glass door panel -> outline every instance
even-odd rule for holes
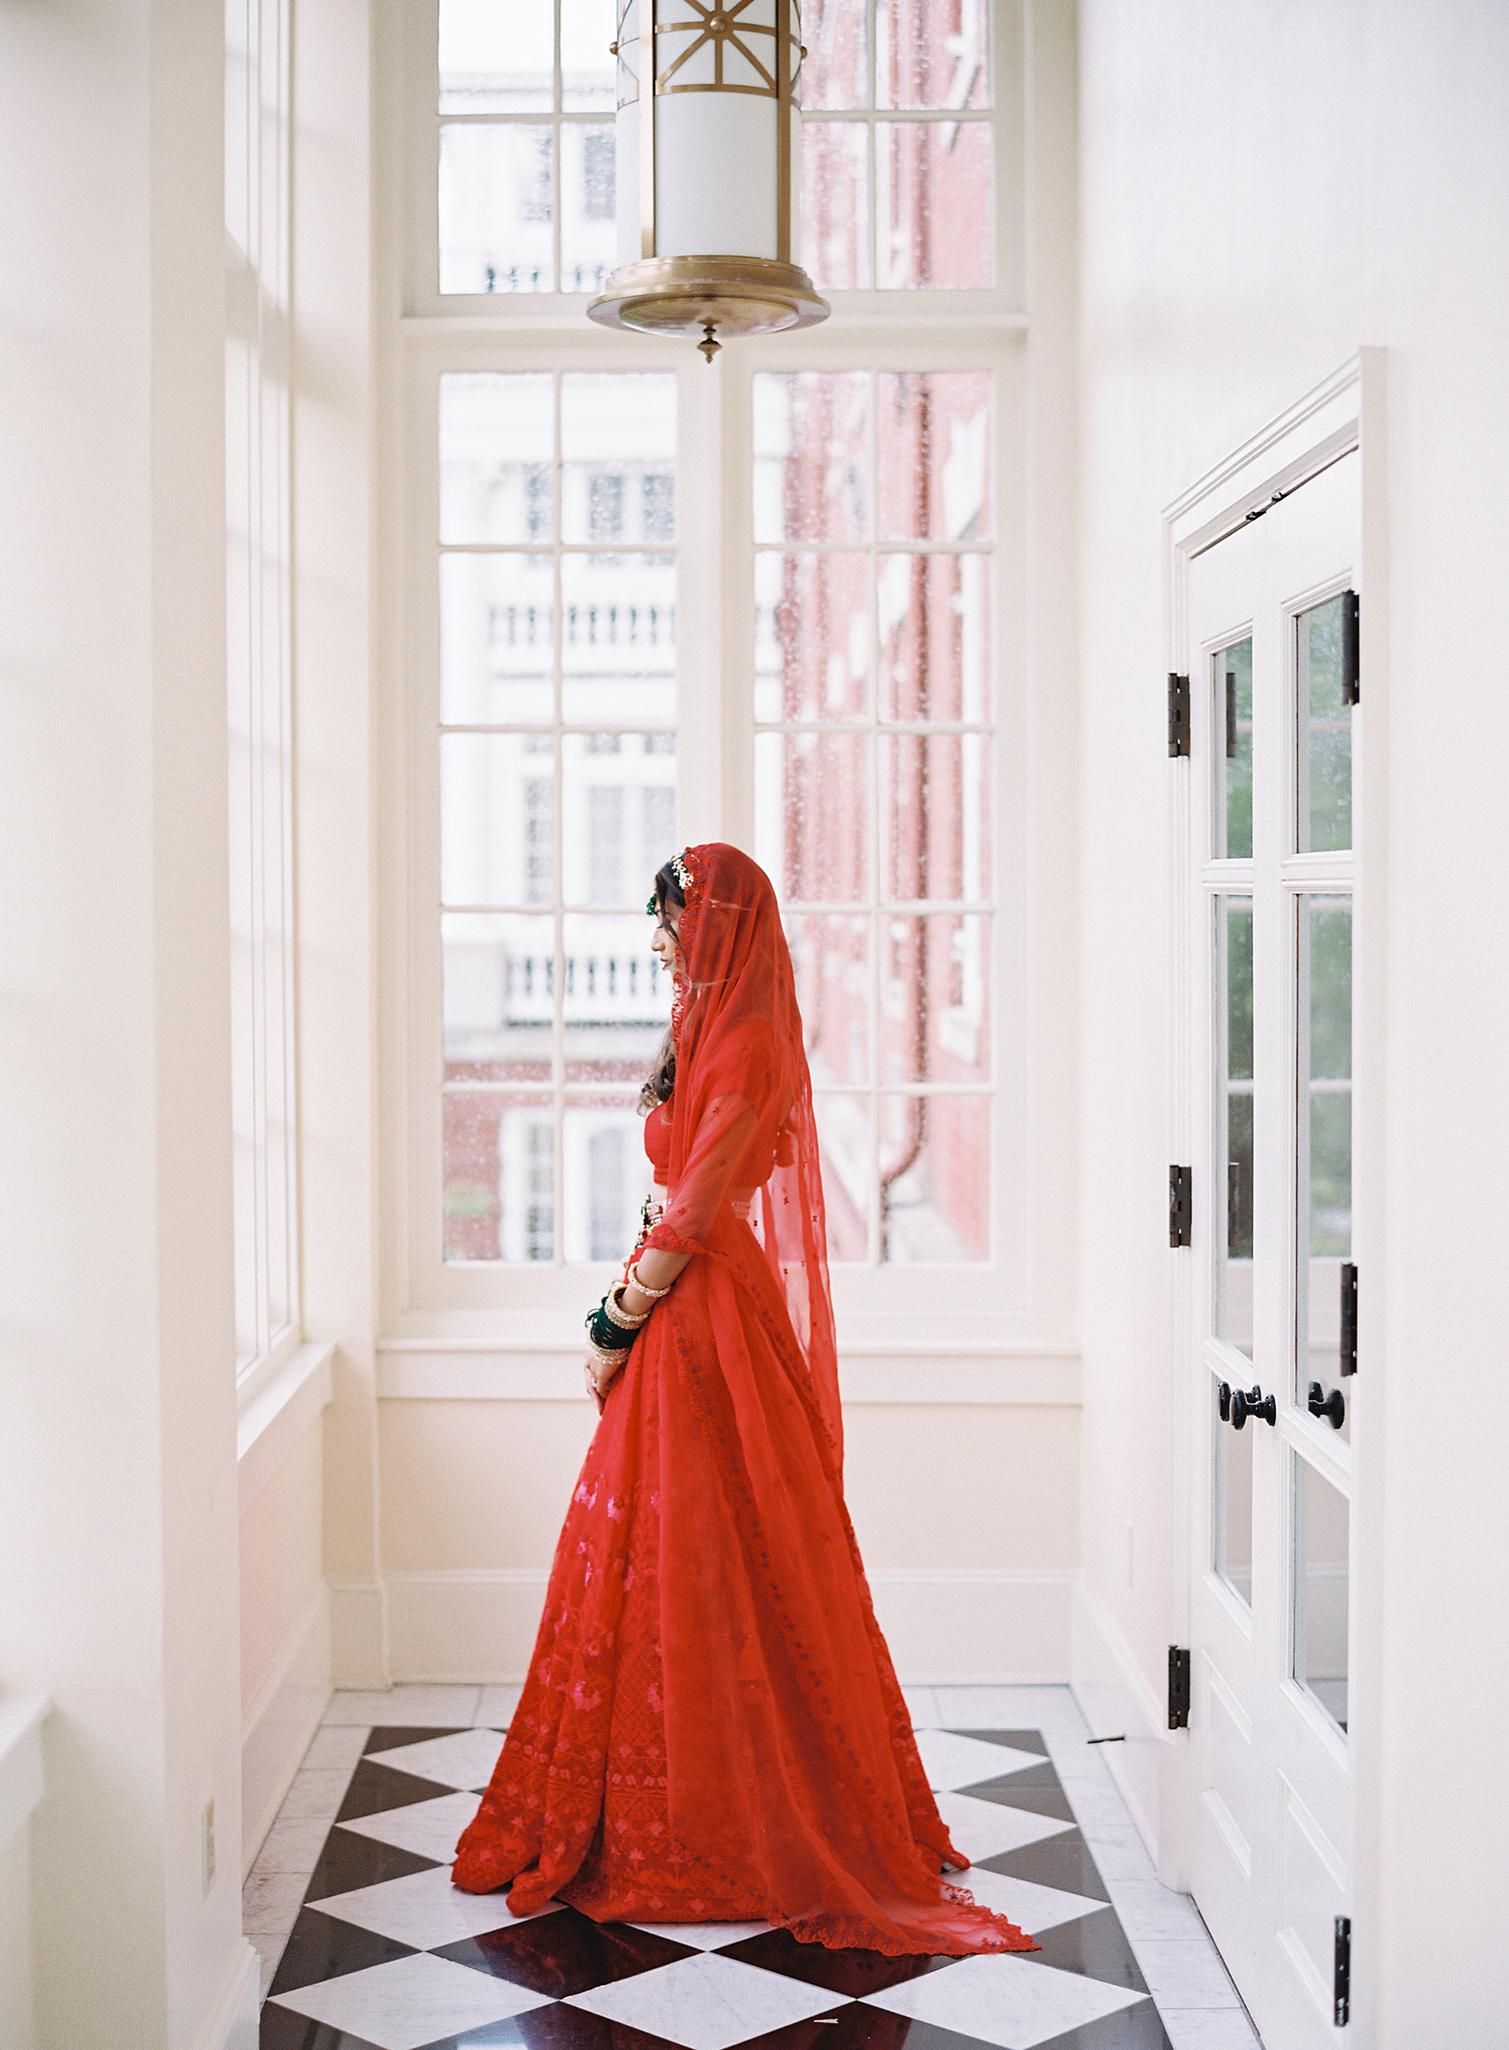
[[[1297,616],[1297,670],[1296,849],[1301,852],[1343,850],[1352,845],[1352,751],[1351,708],[1344,696],[1342,680],[1342,612],[1345,594],[1339,594]]]
[[[1213,1378],[1210,1411],[1212,1419],[1212,1567],[1246,1608],[1251,1605],[1253,1544],[1253,1451],[1257,1433],[1250,1422],[1239,1431],[1221,1416],[1216,1383]]]
[[[1291,1452],[1293,1535],[1293,1598],[1290,1665],[1293,1679],[1308,1691],[1335,1727],[1345,1734],[1348,1726],[1349,1500],[1300,1454]]]
[[[1349,1437],[1349,1382],[1341,1374],[1343,1268],[1352,1251],[1352,907],[1348,896],[1305,892],[1296,902],[1297,1078],[1295,1192],[1297,1399],[1314,1414],[1338,1391],[1341,1435]]]
[[[1214,1119],[1215,1159],[1220,1165],[1214,1180],[1216,1226],[1213,1244],[1214,1285],[1213,1335],[1253,1358],[1254,1253],[1253,1218],[1254,1117],[1253,1002],[1253,909],[1250,895],[1218,894],[1214,899],[1213,1041],[1216,1057]]]
[[[1212,810],[1213,858],[1250,859],[1253,853],[1252,822],[1253,714],[1252,639],[1250,635],[1215,654],[1212,660],[1212,732],[1217,741],[1211,752],[1215,786]]]

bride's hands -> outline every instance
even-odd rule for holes
[[[621,1369],[622,1361],[611,1366],[599,1362],[595,1355],[589,1354],[582,1363],[587,1388],[595,1400],[598,1414],[602,1414],[608,1392]]]

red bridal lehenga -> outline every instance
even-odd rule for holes
[[[968,1862],[951,1842],[929,1787],[871,1596],[843,1495],[841,1424],[816,1126],[790,958],[771,881],[751,858],[724,842],[683,851],[679,970],[671,1004],[677,1066],[671,1098],[646,1119],[645,1147],[669,1196],[645,1243],[695,1254],[654,1309],[610,1387],[557,1543],[540,1628],[520,1700],[477,1814],[456,1843],[452,1883],[476,1894],[511,1884],[508,1906],[521,1915],[557,1898],[601,1922],[764,1920],[808,1941],[899,1955],[1039,1950],[1040,1944],[942,1874]]]

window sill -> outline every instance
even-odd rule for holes
[[[254,1390],[241,1406],[238,1422],[238,1464],[240,1507],[244,1511],[280,1469],[293,1447],[333,1396],[333,1341],[300,1345],[268,1380]]]
[[[1080,1401],[1080,1356],[1077,1346],[1051,1342],[970,1340],[907,1342],[870,1339],[840,1345],[840,1366],[845,1404],[1037,1405],[1078,1406]],[[584,1343],[475,1334],[436,1336],[395,1336],[379,1341],[377,1352],[378,1400],[584,1401],[581,1367]]]

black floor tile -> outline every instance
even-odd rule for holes
[[[773,1929],[725,1947],[720,1954],[853,1999],[898,1985],[955,1961],[948,1957],[892,1957],[864,1949],[834,1949],[797,1940],[787,1929]],[[826,2025],[822,2032],[825,2039],[834,2032]]]
[[[269,1988],[269,1995],[294,1990],[413,1954],[412,1947],[304,1906],[299,1912]]]
[[[604,1986],[695,1954],[694,1948],[626,1924],[601,1924],[569,1908],[442,1947],[433,1954],[558,1999]]]

